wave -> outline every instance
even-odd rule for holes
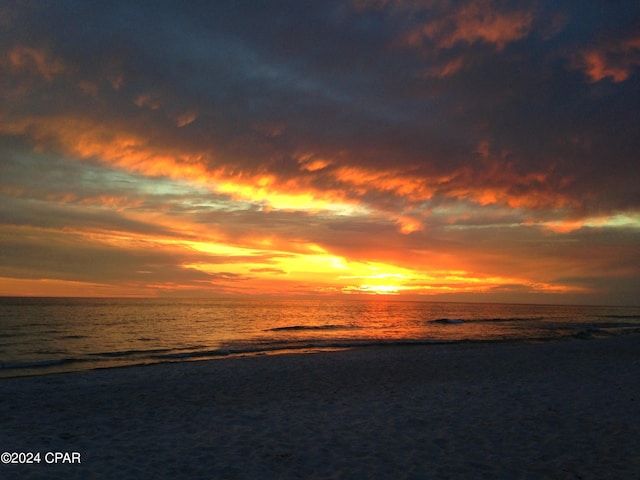
[[[478,323],[490,323],[513,322],[541,321],[546,319],[546,317],[507,317],[485,318],[470,318],[466,319],[460,318],[452,318],[444,317],[446,318],[431,319],[426,321],[429,323],[446,324]]]
[[[596,322],[592,324],[591,325],[591,326],[599,328],[622,328],[639,327],[638,323],[626,322]]]
[[[280,331],[299,331],[308,330],[312,331],[325,330],[349,330],[362,328],[358,326],[348,325],[330,324],[325,325],[297,325],[277,327],[264,330],[269,331],[275,332]]]
[[[25,333],[22,332],[18,333],[0,333],[0,338],[12,338],[28,336],[28,333],[24,332]]]
[[[178,351],[179,349],[134,350],[95,353],[76,358],[70,357],[42,360],[11,362],[0,363],[0,377],[9,377],[24,375],[18,371],[33,370],[41,374],[45,374],[55,371],[70,371],[85,370],[188,361],[206,360],[231,356],[254,356],[292,352],[301,352],[324,351],[368,347],[411,345],[430,345],[460,343],[459,340],[407,340],[363,340],[287,343],[278,343],[270,344],[222,347],[222,348],[193,351]],[[117,359],[117,364],[113,363],[113,359]]]
[[[215,349],[211,350],[208,350],[192,352],[188,352],[170,353],[159,355],[152,355],[150,358],[158,360],[187,359],[191,359],[204,358],[211,357],[211,358],[231,355],[233,353],[240,353],[240,351],[236,351],[228,349]]]
[[[29,369],[46,368],[66,364],[83,362],[84,360],[76,358],[64,358],[60,359],[54,359],[35,361],[9,362],[0,363],[0,369],[6,370],[13,369]]]
[[[171,351],[174,349],[157,349],[141,350],[133,349],[131,350],[104,352],[89,353],[88,355],[94,357],[105,357],[109,358],[145,355]]]
[[[409,339],[407,340],[357,340],[317,342],[307,343],[293,343],[242,347],[238,348],[223,348],[211,350],[161,355],[154,355],[153,358],[157,360],[165,360],[170,361],[176,359],[182,360],[212,358],[228,356],[255,355],[292,351],[326,350],[368,347],[414,345],[427,345],[450,344],[463,342],[467,340],[439,340]]]

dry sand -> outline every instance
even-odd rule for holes
[[[0,380],[0,451],[41,453],[41,464],[0,466],[0,478],[121,479],[291,479],[403,479],[545,478],[560,479],[640,479],[640,335],[628,335],[615,338],[540,344],[475,344],[370,348],[343,352],[228,359]],[[80,452],[81,464],[47,464],[43,456],[49,452]]]

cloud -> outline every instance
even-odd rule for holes
[[[249,270],[251,271],[249,272],[258,273],[266,273],[268,274],[283,275],[287,273],[284,270],[276,268],[254,268]]]
[[[16,45],[8,51],[7,58],[4,63],[10,69],[14,72],[29,72],[37,73],[49,82],[55,75],[59,75],[65,71],[65,67],[62,61],[53,57],[50,53],[45,50],[20,45]]]
[[[585,49],[578,54],[575,63],[578,67],[582,69],[592,82],[598,82],[607,79],[617,83],[627,80],[633,73],[640,64],[640,35],[636,33],[616,41],[610,41]]]
[[[640,104],[638,67],[637,2],[621,1],[616,6],[565,2],[477,1],[330,1],[310,4],[292,1],[275,4],[190,2],[188,6],[162,1],[150,4],[114,1],[75,5],[71,23],[68,4],[13,4],[0,7],[0,62],[6,73],[1,86],[0,141],[0,227],[8,252],[26,256],[51,242],[54,261],[33,254],[34,261],[10,259],[14,278],[125,285],[140,291],[295,291],[357,291],[389,288],[421,294],[482,284],[485,293],[606,291],[607,280],[618,286],[638,272],[620,267],[634,252],[640,206],[636,107]],[[348,284],[339,277],[371,277],[371,266],[408,276],[405,284]],[[454,271],[464,280],[448,282]],[[73,263],[73,251],[86,256]]]
[[[171,23],[161,11],[153,13],[161,27],[153,39],[145,26],[132,31],[126,22],[117,27],[129,35],[136,58],[118,52],[119,44],[92,39],[78,56],[66,43],[51,47],[78,78],[78,91],[92,86],[90,98],[75,103],[61,118],[58,112],[39,112],[5,119],[4,133],[29,136],[40,148],[57,147],[69,155],[85,159],[95,159],[145,175],[163,175],[209,183],[214,191],[222,184],[224,192],[257,202],[280,197],[279,206],[310,204],[308,194],[319,202],[372,202],[376,208],[439,197],[468,198],[484,206],[492,201],[534,208],[543,205],[576,209],[584,209],[582,183],[570,168],[587,153],[590,162],[605,172],[603,152],[571,151],[561,143],[563,136],[578,137],[566,112],[574,108],[583,127],[596,128],[582,112],[585,97],[573,95],[556,107],[544,92],[553,92],[555,83],[536,89],[534,79],[524,83],[520,69],[531,78],[549,79],[554,73],[521,62],[517,44],[508,55],[502,51],[506,46],[529,37],[537,26],[536,13],[514,3],[467,2],[452,9],[442,2],[396,4],[382,17],[369,9],[338,15],[331,5],[318,15],[319,22],[300,37],[317,46],[312,57],[301,57],[302,51],[294,48],[289,58],[279,51],[284,31],[277,29],[271,33],[247,31],[239,9],[226,12],[234,20],[218,32],[184,11]],[[413,58],[388,47],[407,31],[418,31],[433,52],[416,64]],[[83,58],[92,47],[103,65],[120,65],[118,90],[104,85],[105,70]],[[45,85],[39,85],[59,105],[69,107],[69,90]],[[480,142],[490,142],[497,153],[493,159],[479,158],[475,150]],[[320,41],[327,30],[345,40],[339,51]],[[467,78],[445,87],[436,82],[463,69]],[[343,64],[353,51],[366,53],[355,70]],[[105,5],[106,17],[98,32],[117,19]],[[628,137],[614,148],[630,151],[635,146]],[[294,15],[281,14],[284,27],[293,26]],[[365,42],[380,50],[375,64]],[[397,18],[410,18],[409,27],[401,29]],[[385,73],[387,69],[403,71],[401,79]],[[489,52],[477,52],[479,44],[492,46]],[[305,164],[302,159],[311,156],[323,160]],[[509,98],[532,99],[520,106]],[[143,12],[133,9],[127,15],[135,19]],[[564,171],[558,167],[558,160],[569,167]],[[381,25],[379,33],[366,26]],[[592,141],[591,149],[605,149]],[[205,17],[218,25],[209,11]],[[559,88],[570,88],[557,78]],[[362,172],[360,181],[351,172]],[[424,22],[424,10],[432,13]],[[388,170],[390,160],[397,172]],[[501,171],[501,183],[494,175]],[[499,157],[510,154],[508,162]]]
[[[458,42],[465,42],[471,44],[478,42],[483,42],[493,45],[498,51],[503,49],[507,44],[521,39],[527,36],[531,30],[533,19],[532,12],[524,10],[501,11],[497,9],[495,3],[489,0],[462,3],[453,9],[449,8],[437,18],[428,20],[418,28],[408,33],[406,37],[407,44],[421,48],[427,41],[439,49],[453,48]]]

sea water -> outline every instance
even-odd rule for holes
[[[190,361],[238,355],[258,355],[292,352],[311,352],[376,345],[415,344],[473,341],[544,341],[563,338],[616,334],[640,330],[640,307],[571,306],[416,302],[376,297],[353,300],[256,298],[192,299],[116,299],[0,297],[0,378],[164,362]]]

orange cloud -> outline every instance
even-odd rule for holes
[[[450,52],[458,43],[474,44],[479,42],[491,45],[498,51],[502,51],[507,44],[527,37],[533,28],[534,16],[532,12],[523,9],[515,10],[505,10],[493,0],[479,0],[453,3],[436,0],[427,1],[413,0],[354,0],[353,4],[355,11],[391,9],[401,12],[407,12],[413,16],[421,14],[426,20],[404,33],[396,40],[395,44],[416,49],[428,59],[428,65],[422,73],[423,77],[446,78],[470,67],[474,60],[464,55],[457,55],[453,58],[439,58],[437,50],[446,50]]]
[[[544,170],[525,172],[516,172],[516,164],[509,160],[509,152],[494,152],[489,142],[483,141],[478,146],[476,152],[480,157],[476,162],[465,165],[457,169],[445,180],[440,183],[440,189],[441,193],[451,198],[466,199],[483,206],[495,204],[519,208],[538,209],[544,207],[564,208],[570,206],[575,206],[580,200],[563,193],[550,186],[549,182],[552,178],[556,184],[566,184],[570,182],[570,178],[561,178],[554,175],[553,167],[549,167]]]
[[[527,36],[532,29],[533,16],[530,12],[522,11],[500,12],[490,0],[484,1],[470,2],[435,20],[429,20],[419,28],[412,31],[405,38],[407,44],[418,47],[423,46],[426,40],[433,42],[438,48],[452,48],[457,42],[465,42],[470,44],[480,41],[493,44],[497,50],[502,50],[508,43],[518,40]],[[457,71],[459,66],[452,67],[451,71]]]
[[[423,221],[410,211],[415,205],[429,200],[436,196],[467,200],[482,206],[495,204],[535,209],[545,206],[564,208],[577,201],[558,193],[547,185],[549,172],[516,172],[514,165],[492,151],[489,142],[480,143],[477,150],[480,160],[442,175],[421,175],[409,170],[381,169],[332,165],[331,161],[311,155],[301,156],[299,162],[303,174],[284,180],[271,173],[241,173],[221,165],[213,169],[216,152],[157,145],[149,134],[141,134],[118,123],[107,124],[82,117],[69,115],[52,117],[34,117],[2,121],[0,133],[17,135],[28,133],[38,149],[57,148],[78,159],[96,159],[126,171],[149,176],[162,176],[187,181],[236,200],[247,201],[279,210],[316,212],[329,211],[345,215],[372,212],[397,224],[399,231],[406,234],[421,230],[424,226]],[[311,185],[315,176],[333,180],[330,187],[321,188]],[[97,201],[117,207],[123,199],[105,197]],[[393,197],[405,201],[399,206],[386,208],[386,201]],[[364,206],[363,199],[370,203]]]
[[[421,0],[353,0],[352,5],[357,12],[369,9],[380,10],[387,8],[393,8],[398,11],[406,11],[414,14],[418,12],[425,13],[427,21],[405,34],[401,42],[417,49],[429,44],[441,49],[450,49],[460,42],[470,44],[481,42],[492,44],[499,52],[509,43],[525,38],[532,31],[534,16],[532,12],[523,10],[502,11],[494,0],[477,0],[454,3],[436,0],[425,1]],[[426,75],[444,77],[452,74],[463,68],[463,58],[459,58],[429,70]]]
[[[422,230],[423,226],[422,223],[414,218],[406,216],[402,216],[397,219],[397,222],[400,226],[400,231],[405,234],[409,234],[418,231]]]
[[[319,158],[312,154],[305,154],[298,157],[298,162],[300,165],[300,169],[312,172],[318,171],[324,169],[329,166],[332,162],[328,160],[323,158]]]
[[[145,94],[140,94],[134,99],[134,104],[142,108],[148,108],[152,110],[157,110],[161,108],[163,102],[159,95]]]
[[[575,61],[576,66],[582,69],[589,78],[591,82],[597,82],[609,78],[616,83],[624,81],[629,78],[633,71],[640,63],[640,35],[636,35],[616,43],[591,48],[584,51],[579,54]]]
[[[205,152],[186,153],[182,151],[167,149],[163,150],[151,145],[149,140],[138,134],[115,125],[108,125],[77,116],[65,116],[61,117],[33,117],[6,123],[0,128],[0,132],[8,134],[21,134],[29,132],[36,144],[36,149],[44,148],[53,145],[78,158],[85,159],[94,158],[128,171],[147,175],[186,179],[199,183],[206,183],[216,173],[207,170],[202,161]]]
[[[360,167],[340,167],[330,172],[347,190],[362,195],[374,192],[390,193],[413,203],[421,202],[431,199],[436,194],[453,199],[468,200],[483,206],[496,204],[535,209],[545,206],[564,207],[569,206],[578,201],[551,189],[547,184],[552,173],[543,171],[519,173],[515,171],[514,164],[495,155],[490,155],[488,144],[482,143],[478,150],[482,158],[478,161],[458,168],[448,174],[429,176],[411,175],[401,171],[364,169]],[[411,222],[399,221],[403,228]]]
[[[195,110],[189,110],[177,116],[175,120],[177,126],[182,127],[186,126],[194,122],[198,117],[198,112]]]
[[[176,179],[183,179],[208,188],[215,192],[226,194],[235,199],[263,203],[276,209],[321,211],[327,210],[350,214],[359,209],[355,202],[346,200],[341,192],[333,190],[322,191],[308,189],[302,180],[292,179],[282,183],[275,175],[261,173],[251,174],[239,173],[223,167],[212,169],[209,164],[214,163],[214,153],[207,151],[186,151],[182,149],[152,145],[151,139],[117,124],[109,125],[78,116],[66,116],[56,117],[33,117],[4,122],[0,127],[0,133],[17,135],[29,133],[39,149],[54,146],[80,159],[96,159],[127,171],[152,176],[165,176]],[[322,164],[312,163],[316,169]]]
[[[25,71],[37,73],[48,81],[52,80],[54,76],[62,73],[66,70],[63,62],[44,49],[40,49],[18,45],[10,49],[8,53],[6,62],[13,71]]]
[[[44,278],[36,279],[24,279],[18,278],[0,277],[0,292],[6,296],[47,296],[64,297],[69,296],[69,292],[73,292],[73,296],[80,297],[140,297],[149,296],[150,292],[148,288],[144,285],[135,285],[131,284],[123,285],[104,284],[92,282],[86,282]]]
[[[426,68],[422,75],[427,78],[429,77],[444,78],[455,74],[465,68],[465,62],[462,56],[454,59],[443,64],[437,64],[433,66]]]
[[[544,224],[544,228],[550,231],[557,233],[568,233],[572,232],[581,228],[585,225],[585,221],[558,221],[556,222],[549,222]]]
[[[540,225],[545,229],[557,233],[569,233],[584,227],[597,228],[615,228],[640,229],[640,214],[636,213],[630,213],[626,214],[606,215],[588,217],[578,220],[565,220],[545,222]]]
[[[389,192],[413,201],[419,201],[428,199],[432,197],[434,190],[426,183],[424,178],[417,176],[413,176],[406,173],[394,170],[369,170],[359,167],[344,166],[333,170],[332,175],[340,182],[346,184],[347,188],[361,195],[369,191],[376,190],[380,192]]]

